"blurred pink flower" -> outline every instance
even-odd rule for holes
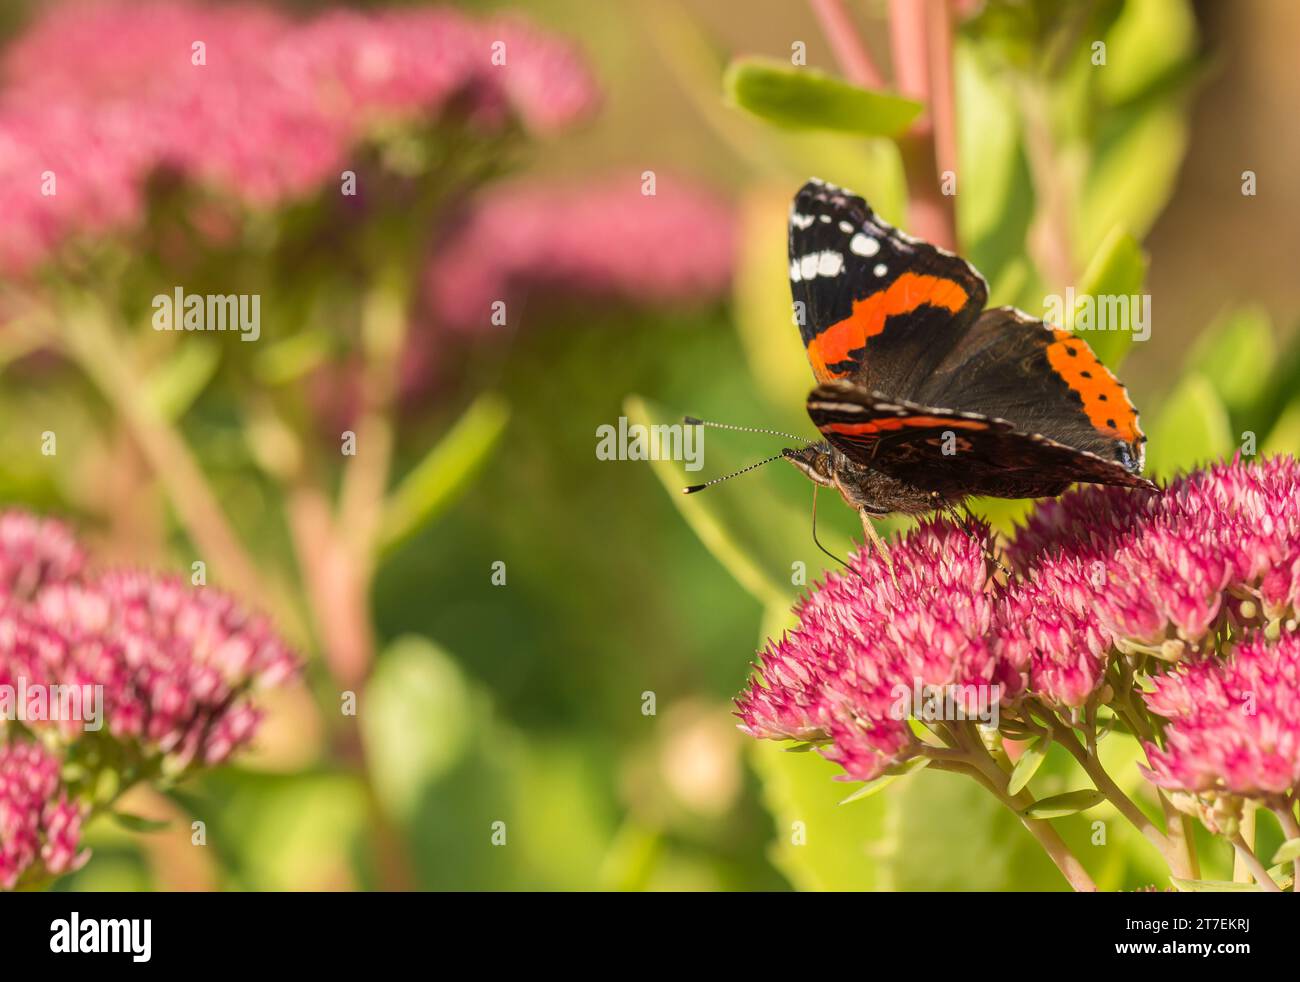
[[[728,291],[734,260],[734,224],[730,209],[713,195],[669,177],[658,175],[655,195],[643,195],[641,176],[631,173],[590,183],[559,187],[533,183],[492,190],[437,249],[427,276],[430,303],[437,322],[455,330],[478,329],[490,325],[495,300],[506,301],[508,310],[531,290],[659,305],[714,300]]]
[[[179,579],[126,570],[87,576],[85,553],[65,525],[15,510],[0,514],[0,684],[14,687],[103,686],[102,725],[115,739],[135,743],[145,758],[164,754],[170,767],[220,763],[252,739],[261,716],[252,701],[253,690],[279,684],[298,671],[298,660],[264,617],[249,614],[231,597],[211,587],[190,588]],[[83,707],[82,718],[29,721],[74,741],[84,729],[87,710]]]
[[[12,890],[27,873],[41,869],[37,876],[65,874],[79,866],[90,856],[87,851],[78,851],[83,812],[79,806],[69,800],[60,786],[60,762],[34,741],[16,740],[0,746],[0,889]]]
[[[871,780],[910,755],[917,744],[899,704],[900,693],[912,694],[917,688],[939,691],[956,686],[986,686],[994,702],[1017,695],[1020,689],[1020,669],[999,655],[989,642],[997,597],[987,586],[988,527],[974,522],[967,529],[937,519],[924,523],[891,548],[893,575],[873,550],[858,551],[849,561],[859,575],[834,573],[798,607],[799,625],[779,642],[769,644],[747,691],[737,700],[743,730],[756,737],[774,739],[830,740],[819,752],[842,766],[850,780]],[[973,703],[965,708],[973,716],[981,708]]]
[[[146,757],[160,752],[177,771],[193,763],[217,765],[252,738],[261,716],[250,700],[252,689],[279,684],[297,671],[297,660],[263,617],[247,615],[232,598],[212,588],[190,589],[177,579],[136,572],[113,572],[83,584],[52,585],[41,592],[33,605],[36,626],[17,626],[14,638],[34,637],[43,643],[14,645],[9,652],[12,670],[40,681],[103,684],[105,728],[117,739],[138,742]]]
[[[0,598],[31,599],[43,585],[66,582],[79,578],[86,564],[86,555],[68,527],[59,521],[41,518],[20,510],[0,511]]]
[[[1166,789],[1198,793],[1216,790],[1259,799],[1282,795],[1300,788],[1300,635],[1290,633],[1271,643],[1258,634],[1224,659],[1205,658],[1154,679],[1155,691],[1144,695],[1149,710],[1167,719],[1164,750],[1148,743],[1149,778]]]
[[[461,106],[480,124],[498,127],[512,117],[537,132],[551,132],[586,116],[597,102],[595,84],[573,46],[515,20],[476,20],[450,8],[403,9],[379,13],[334,11],[300,22],[259,4],[209,6],[177,0],[102,0],[55,5],[10,47],[3,60],[0,120],[0,200],[7,227],[0,263],[19,271],[42,261],[65,237],[129,226],[140,219],[144,182],[157,168],[169,168],[218,191],[263,207],[311,193],[344,170],[349,147],[382,123],[414,123]],[[505,64],[494,64],[494,44],[504,43]],[[45,172],[55,175],[57,194],[48,194]]]

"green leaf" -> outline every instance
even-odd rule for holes
[[[300,331],[282,340],[272,343],[259,353],[253,364],[254,373],[261,382],[270,385],[282,385],[297,380],[322,363],[335,346],[335,340],[327,330],[316,329]]]
[[[1112,228],[1099,245],[1081,278],[1079,296],[1101,297],[1105,296],[1130,297],[1141,294],[1149,262],[1136,238],[1122,227],[1117,226]],[[1081,331],[1081,333],[1100,360],[1114,371],[1122,361],[1134,340],[1134,332],[1130,330]],[[1067,328],[1074,329],[1073,312],[1067,311]]]
[[[711,499],[699,494],[687,496],[682,493],[682,478],[678,464],[670,460],[651,460],[651,467],[681,514],[701,542],[744,589],[757,599],[770,611],[788,610],[791,593],[770,574],[772,564],[758,558],[747,544],[762,542],[761,538],[741,532],[743,523],[728,515]],[[650,408],[644,400],[636,396],[629,396],[625,401],[624,410],[630,424],[650,425],[665,418],[662,410]],[[780,528],[783,524],[778,516],[772,516],[772,528]]]
[[[1220,892],[1224,893],[1241,892],[1259,892],[1259,886],[1253,883],[1243,883],[1228,881],[1189,880],[1171,876],[1170,881],[1179,892]]]
[[[1300,407],[1296,395],[1300,390],[1300,332],[1292,330],[1288,342],[1277,352],[1273,364],[1266,370],[1267,382],[1259,386],[1255,400],[1248,410],[1233,420],[1238,435],[1248,430],[1261,439],[1276,428],[1287,415]],[[1293,452],[1300,448],[1300,441],[1289,445]]]
[[[1203,375],[1214,387],[1222,403],[1234,418],[1249,412],[1264,393],[1260,374],[1277,364],[1277,349],[1269,316],[1263,308],[1243,308],[1222,317],[1198,337],[1187,358],[1186,368]]]
[[[415,535],[427,525],[463,491],[490,455],[503,434],[509,415],[508,404],[499,395],[484,393],[475,400],[451,429],[400,482],[389,498],[384,511],[380,536],[380,554],[387,554]]]
[[[469,687],[457,665],[443,651],[421,636],[398,637],[379,657],[358,706],[358,720],[377,796],[389,814],[406,820],[411,817],[424,789],[451,768],[470,747],[477,708]]]
[[[1267,871],[1270,876],[1279,887],[1283,890],[1287,890],[1291,888],[1294,882],[1294,867],[1293,863],[1288,863],[1271,866]]]
[[[1284,411],[1270,431],[1260,448],[1264,454],[1288,453],[1293,455],[1300,454],[1300,399]]]
[[[1016,763],[1009,780],[1008,791],[1009,795],[1015,795],[1025,788],[1044,761],[1052,742],[1044,737],[1040,736],[1024,750]]]
[[[1234,445],[1228,415],[1214,387],[1203,375],[1193,372],[1185,376],[1166,400],[1150,429],[1147,447],[1147,470],[1160,477],[1170,477],[1175,473],[1231,454]]]
[[[1064,890],[1067,884],[1017,817],[975,782],[961,776],[923,768],[904,781],[891,781],[889,793],[851,796],[858,803],[852,808],[839,808],[842,795],[833,779],[841,770],[818,755],[787,755],[770,741],[755,741],[750,756],[762,785],[764,802],[774,820],[776,837],[771,853],[773,862],[798,890]]]
[[[1105,796],[1101,791],[1094,789],[1080,789],[1041,799],[1020,812],[1024,817],[1038,819],[1048,819],[1064,817],[1085,811],[1105,801]]]
[[[1144,111],[1126,114],[1119,127],[1098,141],[1094,165],[1089,173],[1077,208],[1076,249],[1079,255],[1091,254],[1113,226],[1122,225],[1139,238],[1145,236],[1171,196],[1188,139],[1188,127],[1184,112],[1179,105],[1161,103]]]
[[[187,339],[163,365],[150,374],[145,384],[145,398],[162,419],[173,420],[180,418],[191,406],[214,376],[221,358],[221,348],[219,344]]]
[[[1132,99],[1186,61],[1196,51],[1197,35],[1195,14],[1186,0],[1143,0],[1136,3],[1125,3],[1106,37],[1106,64],[1104,70],[1095,73],[1100,90],[1112,105]]]
[[[111,816],[116,823],[129,831],[137,833],[153,833],[167,828],[171,822],[167,820],[155,820],[124,812],[112,811]]]
[[[806,753],[826,744],[827,740],[817,742],[800,742],[784,748],[787,753]]]
[[[1272,857],[1272,864],[1280,864],[1292,861],[1300,856],[1300,837],[1286,840],[1281,844]]]
[[[854,809],[840,808],[841,788],[833,779],[841,769],[817,754],[795,755],[784,753],[773,741],[759,740],[752,742],[750,758],[762,784],[762,796],[775,825],[775,840],[769,852],[773,863],[798,890],[859,890],[888,889],[890,884],[880,856],[888,849],[886,826],[890,795],[869,797]]]
[[[825,129],[867,136],[890,137],[899,135],[921,114],[923,107],[919,102],[892,94],[873,92],[839,80],[811,68],[797,68],[774,61],[747,58],[732,61],[723,77],[724,92],[732,103],[772,123],[789,128]]]
[[[848,804],[874,795],[900,778],[925,768],[931,763],[932,758],[922,756],[913,758],[897,768],[872,781],[866,782],[858,789],[840,801],[841,805]]]
[[[1008,298],[1015,288],[1004,280],[1002,264],[1023,253],[1025,222],[1032,213],[1033,188],[1024,175],[1021,118],[1012,81],[1005,69],[965,37],[955,41],[953,64],[956,90],[962,94],[957,101],[958,158],[962,163],[955,205],[962,241],[970,253],[969,257],[991,281],[990,308],[1015,301]],[[990,261],[996,268],[984,267]],[[1026,272],[1022,262],[1020,276]]]

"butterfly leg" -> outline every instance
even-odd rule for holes
[[[984,551],[984,557],[987,563],[1006,577],[1010,578],[1011,570],[1001,562],[993,552],[991,535],[986,543]],[[976,521],[975,517],[964,501],[961,506],[964,522],[959,523],[966,532],[967,536],[973,538],[974,534],[970,529],[970,525]],[[954,519],[958,518],[955,506],[949,503],[948,508]]]
[[[860,509],[860,515],[866,536],[871,541],[884,562],[890,573],[891,578],[897,587],[897,579],[889,549],[874,526],[871,514],[865,509]]]

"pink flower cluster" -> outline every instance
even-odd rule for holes
[[[28,601],[46,584],[71,581],[80,577],[86,565],[86,554],[69,529],[58,521],[42,519],[21,511],[0,512],[0,600]]]
[[[830,574],[823,585],[798,606],[799,626],[763,652],[758,674],[738,701],[743,730],[759,738],[832,741],[820,752],[842,765],[850,779],[871,780],[907,756],[916,743],[905,716],[896,712],[900,691],[951,686],[998,686],[1003,699],[1016,695],[1021,687],[1018,671],[997,652],[992,639],[997,597],[987,590],[987,527],[977,525],[970,533],[950,523],[937,520],[923,523],[890,550],[893,572],[874,551],[862,550],[851,559],[852,572]]]
[[[1171,723],[1165,728],[1166,748],[1147,745],[1151,780],[1162,787],[1191,792],[1224,791],[1252,798],[1267,798],[1283,795],[1300,785],[1300,635],[1292,633],[1271,644],[1258,634],[1222,660],[1206,658],[1154,679],[1155,690],[1146,697],[1148,708]]]
[[[145,182],[158,169],[173,170],[206,187],[261,206],[302,196],[339,177],[351,146],[383,123],[416,121],[454,112],[476,124],[495,129],[515,118],[533,132],[549,133],[588,115],[596,101],[596,88],[576,49],[514,17],[472,19],[450,8],[413,8],[374,13],[337,10],[299,21],[257,4],[205,5],[184,0],[94,0],[57,4],[8,50],[0,67],[0,213],[5,214],[6,234],[0,242],[0,269],[30,270],[72,235],[96,235],[130,226],[141,218]]]
[[[89,854],[77,851],[84,811],[61,790],[58,760],[37,743],[24,740],[0,745],[0,889],[12,890],[32,868],[43,869],[45,874],[56,875],[72,871],[83,862]]]
[[[1081,706],[1100,684],[1112,645],[1173,660],[1208,649],[1225,629],[1258,621],[1293,621],[1300,603],[1300,470],[1294,458],[1279,456],[1255,465],[1221,464],[1178,478],[1161,494],[1089,486],[1040,505],[1007,549],[1020,574],[1006,597],[1002,636],[1013,658],[1029,660],[1030,687],[1059,705]]]
[[[1254,464],[1223,463],[1175,480],[1162,494],[1086,486],[1040,506],[1005,550],[1017,569],[1006,584],[986,578],[987,529],[929,521],[891,548],[897,583],[874,553],[859,553],[852,561],[859,576],[834,574],[798,607],[799,627],[766,649],[756,677],[738,701],[743,728],[756,737],[830,741],[821,751],[855,779],[869,780],[918,749],[907,727],[885,712],[885,696],[898,684],[999,683],[1005,705],[1024,693],[1065,709],[1082,706],[1100,690],[1117,652],[1146,659],[1159,678],[1148,709],[1168,720],[1165,749],[1151,748],[1156,780],[1170,787],[1260,792],[1294,787],[1300,775],[1300,718],[1295,710],[1300,663],[1297,618],[1300,608],[1300,465],[1289,456]],[[1253,717],[1239,710],[1245,692],[1252,693]]]
[[[508,308],[532,290],[655,304],[685,303],[718,298],[729,289],[734,259],[734,222],[730,210],[713,196],[667,175],[658,176],[654,194],[643,194],[641,176],[629,173],[566,188],[525,184],[491,191],[438,248],[429,269],[427,284],[432,310],[440,325],[455,329],[472,329],[489,325],[494,301],[505,301]]]
[[[176,578],[121,571],[85,577],[78,566],[67,575],[49,578],[27,601],[17,596],[12,579],[0,584],[0,594],[10,598],[0,609],[0,683],[14,687],[103,686],[102,723],[106,732],[145,761],[159,757],[175,773],[193,764],[217,765],[251,740],[260,718],[250,696],[254,689],[279,684],[296,671],[298,661],[264,618],[247,614],[232,598],[212,588],[190,588]],[[55,523],[12,512],[0,517],[0,528],[26,523],[52,534],[53,542],[69,535]],[[73,740],[83,731],[83,719],[38,721],[28,724]],[[0,570],[24,570],[21,564],[0,562]]]

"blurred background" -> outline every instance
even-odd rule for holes
[[[729,714],[757,649],[824,565],[810,538],[809,486],[779,464],[685,502],[673,490],[780,450],[780,438],[709,432],[702,471],[596,457],[598,426],[688,414],[811,434],[802,406],[811,376],[789,318],[784,219],[790,196],[812,174],[865,193],[888,219],[909,229],[904,163],[894,140],[829,129],[780,128],[734,104],[723,87],[728,63],[753,55],[787,66],[802,41],[808,69],[843,74],[814,6],[790,0],[667,0],[648,5],[534,0],[451,5],[469,24],[522,13],[517,46],[552,44],[504,96],[517,121],[487,128],[451,105],[376,127],[343,154],[365,189],[340,207],[336,169],[247,202],[239,171],[152,174],[139,214],[12,272],[5,312],[30,320],[32,298],[91,291],[122,312],[119,337],[141,336],[132,375],[156,396],[267,588],[259,591],[214,561],[212,581],[267,609],[309,662],[304,686],[270,694],[255,751],[166,795],[141,789],[132,810],[173,823],[146,836],[92,826],[93,860],[59,889],[517,889],[1060,888],[1022,830],[965,790],[920,776],[905,791],[839,807],[849,790],[817,756],[752,745]],[[1292,355],[1300,300],[1296,39],[1300,7],[1284,1],[989,2],[953,4],[959,249],[989,278],[994,298],[1042,315],[1042,296],[1126,259],[1153,305],[1151,340],[1110,352],[1146,422],[1158,474],[1237,449],[1250,429],[1262,450],[1300,447]],[[99,560],[184,569],[203,552],[167,484],[165,449],[143,450],[112,394],[36,335],[8,332],[0,392],[0,486],[8,503],[66,517],[94,544]],[[261,292],[264,323],[258,344],[148,332],[148,297],[179,283],[192,292]],[[350,552],[349,476],[337,448],[341,431],[390,436],[387,509],[365,552]],[[108,43],[100,82],[124,105],[148,72],[146,26]],[[885,0],[847,3],[852,24],[887,77],[897,77]],[[1160,868],[1141,843],[1122,844],[1101,860],[1103,885],[1132,888],[1154,881]],[[403,5],[294,2],[255,6],[297,23]],[[386,364],[397,371],[391,392],[371,385],[388,336],[367,328],[387,301],[404,325]],[[0,14],[10,52],[56,4],[12,2]],[[823,497],[822,541],[845,553],[858,519]],[[11,54],[5,79],[11,107],[41,72]],[[214,18],[247,18],[248,5],[207,3]],[[73,17],[42,43],[78,45]],[[191,847],[191,818],[207,822],[208,848]],[[39,454],[37,433],[58,432],[58,456]],[[334,502],[334,518],[313,526],[312,502]],[[444,57],[413,34],[413,61]],[[385,294],[386,271],[410,268],[396,294]],[[1107,42],[1105,66],[1088,61],[1096,38]],[[1009,523],[1019,506],[992,505],[990,515]]]

